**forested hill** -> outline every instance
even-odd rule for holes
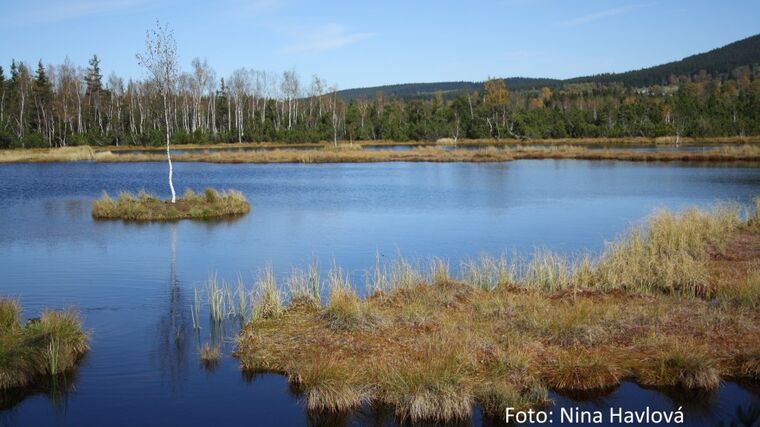
[[[610,73],[580,77],[565,80],[517,77],[504,79],[507,87],[514,91],[539,88],[544,86],[555,87],[564,84],[589,82],[607,84],[616,82],[633,87],[667,85],[671,76],[689,76],[697,74],[703,70],[713,77],[728,76],[736,67],[760,64],[760,34],[758,34],[710,51],[690,56],[680,60],[652,67],[620,73]],[[413,83],[351,89],[340,91],[339,96],[345,100],[373,98],[378,91],[388,97],[402,99],[427,98],[439,92],[448,97],[467,91],[483,90],[483,82],[461,82]]]
[[[703,70],[712,77],[728,76],[734,69],[743,66],[760,64],[760,34],[758,34],[710,51],[690,56],[680,60],[652,67],[621,73],[611,73],[575,78],[563,81],[567,83],[589,82],[606,83],[620,82],[628,86],[638,87],[668,84],[670,76],[692,76]]]
[[[384,96],[402,99],[429,98],[439,92],[450,98],[462,92],[469,91],[482,90],[483,82],[470,82],[460,81],[454,82],[416,83],[402,84],[350,89],[339,91],[339,96],[345,100],[368,98],[374,98],[378,92],[382,92]],[[542,78],[513,77],[505,79],[506,85],[511,90],[537,89],[546,86],[556,86],[561,80]]]

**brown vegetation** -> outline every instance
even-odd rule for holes
[[[250,206],[243,194],[232,190],[220,193],[213,189],[207,187],[202,194],[195,194],[191,189],[187,189],[184,195],[176,200],[176,203],[161,200],[157,196],[141,191],[136,195],[126,192],[120,193],[117,199],[113,199],[106,193],[99,199],[94,201],[92,207],[92,216],[97,219],[118,219],[140,221],[157,221],[187,219],[203,219],[234,216],[245,214],[250,211]]]
[[[575,146],[539,147],[518,146],[513,148],[499,149],[492,147],[476,150],[455,149],[448,150],[437,147],[417,147],[406,151],[345,149],[313,151],[283,150],[248,152],[227,152],[180,154],[173,157],[174,161],[186,162],[233,163],[361,163],[384,162],[503,162],[520,159],[566,159],[589,160],[616,160],[646,162],[663,161],[702,162],[760,162],[760,147],[747,145],[739,147],[728,147],[700,152],[650,152],[615,150],[593,150]],[[111,154],[99,157],[97,161],[110,162],[137,162],[164,161],[166,156],[159,154],[137,154],[115,155]]]
[[[330,295],[326,305],[295,298],[274,316],[254,318],[241,333],[236,354],[244,370],[284,372],[303,394],[310,410],[348,411],[367,401],[391,405],[399,418],[413,420],[447,420],[468,418],[473,403],[479,403],[487,413],[501,414],[505,407],[527,408],[547,404],[547,389],[596,390],[611,387],[628,377],[646,385],[714,390],[724,377],[760,378],[760,312],[760,231],[755,226],[758,216],[743,220],[738,207],[722,206],[710,211],[689,210],[681,214],[658,212],[645,227],[637,228],[608,246],[603,255],[574,263],[545,251],[525,262],[490,258],[465,262],[460,278],[450,278],[446,262],[433,261],[426,273],[401,260],[379,268],[369,275],[371,295],[361,300],[338,268],[328,276]]]

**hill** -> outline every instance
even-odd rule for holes
[[[710,51],[690,56],[680,60],[647,68],[620,73],[611,73],[568,79],[563,82],[568,83],[590,82],[601,83],[619,82],[629,86],[637,87],[667,84],[670,75],[694,75],[703,70],[714,77],[728,75],[737,67],[760,64],[760,34],[758,34]]]
[[[338,94],[342,99],[347,100],[366,98],[374,98],[377,92],[382,91],[385,96],[403,99],[428,98],[439,92],[443,93],[447,97],[466,91],[482,90],[483,82],[472,82],[460,81],[455,82],[415,83],[390,85],[342,90]],[[510,90],[525,90],[539,88],[545,86],[554,86],[560,83],[559,79],[514,77],[505,79],[505,81]]]
[[[620,73],[608,73],[561,80],[545,78],[514,77],[505,79],[508,88],[515,91],[535,89],[545,86],[554,87],[564,84],[592,82],[602,84],[621,83],[627,86],[637,87],[667,84],[671,75],[694,75],[703,70],[713,76],[729,75],[735,68],[742,66],[752,66],[760,64],[760,34],[758,34],[703,53],[693,55],[679,60],[656,66]],[[345,100],[372,98],[381,90],[386,97],[404,99],[427,98],[439,92],[448,98],[465,91],[482,90],[482,82],[459,81],[455,82],[411,83],[350,89],[339,91],[339,96]]]

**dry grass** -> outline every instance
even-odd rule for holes
[[[214,368],[218,363],[221,357],[221,348],[217,345],[213,345],[206,343],[200,348],[200,358],[202,363],[204,367],[209,368]]]
[[[757,378],[760,373],[760,313],[748,304],[756,297],[756,265],[760,260],[760,234],[750,226],[755,217],[740,221],[734,208],[721,207],[710,211],[688,210],[681,214],[657,212],[646,225],[622,237],[598,259],[571,263],[552,253],[540,252],[531,260],[484,257],[464,264],[462,278],[451,278],[446,262],[434,261],[425,273],[404,260],[396,262],[398,274],[390,275],[391,265],[377,266],[375,274],[384,285],[362,300],[337,266],[327,275],[330,294],[327,305],[290,303],[277,318],[253,320],[242,330],[236,353],[244,370],[268,370],[285,373],[303,391],[309,409],[346,411],[368,401],[392,405],[398,418],[413,421],[469,418],[472,405],[477,403],[487,412],[498,415],[508,406],[527,408],[547,404],[547,389],[596,390],[614,386],[627,377],[648,385],[713,390],[725,376]],[[661,267],[686,259],[693,259],[707,275]],[[627,259],[631,269],[615,263]],[[727,302],[715,304],[718,294]],[[727,295],[737,293],[736,302]]]
[[[476,146],[503,146],[508,147],[518,145],[524,146],[541,145],[604,145],[609,146],[674,145],[675,137],[659,137],[655,138],[641,137],[626,137],[624,138],[559,138],[537,139],[503,139],[499,140],[491,139],[458,139],[455,144],[453,138],[441,138],[435,141],[410,141],[376,140],[351,141],[339,140],[338,145],[357,145],[365,147],[410,146],[409,147],[443,145]],[[328,145],[333,145],[333,141],[319,141],[304,143],[258,142],[205,144],[201,145],[181,144],[173,144],[171,149],[186,150],[243,149],[318,149]],[[756,144],[760,143],[760,136],[717,137],[701,138],[684,137],[680,138],[682,145],[717,145]],[[123,145],[116,147],[93,147],[97,151],[128,151],[132,150],[153,151],[164,154],[165,147]]]
[[[57,375],[71,369],[88,350],[88,336],[82,330],[78,315],[72,311],[44,311],[40,317],[22,326],[20,322],[20,306],[16,300],[0,299],[0,390],[27,386],[44,377]]]
[[[273,318],[279,316],[282,312],[283,308],[282,299],[275,277],[272,266],[268,266],[260,272],[256,284],[256,294],[254,298],[253,314],[254,318],[263,319]]]
[[[207,187],[202,194],[195,194],[191,189],[187,189],[184,195],[178,198],[174,204],[169,201],[163,201],[156,196],[145,192],[141,190],[137,195],[127,192],[121,192],[115,200],[104,192],[101,198],[92,203],[92,216],[97,219],[119,219],[135,221],[169,221],[183,219],[203,219],[233,216],[247,214],[250,210],[250,206],[244,195],[237,191],[231,190],[220,193],[213,189]]]
[[[297,144],[275,143],[241,143],[198,145],[176,145],[171,148],[186,152],[174,155],[172,160],[183,162],[240,163],[335,163],[358,162],[503,162],[518,159],[564,159],[650,161],[723,162],[760,162],[760,137],[719,137],[706,139],[681,138],[684,145],[727,145],[723,148],[702,152],[642,152],[625,150],[626,146],[672,144],[668,138],[584,138],[578,139],[496,140],[488,139],[459,140],[455,143],[445,138],[440,141],[414,141],[402,142],[385,140],[353,142],[339,141],[337,147],[329,142],[318,142]],[[166,160],[164,147],[123,146],[106,148],[82,146],[61,148],[0,150],[0,162],[57,162],[91,160],[105,162],[162,162]],[[376,150],[362,150],[366,147],[385,147],[389,146],[407,146],[413,149],[406,151]],[[585,145],[604,145],[616,148],[612,150],[586,149]],[[145,152],[141,154],[113,154],[136,149]],[[259,149],[263,151],[212,151],[225,149]],[[457,147],[482,148],[475,150],[456,149],[448,150],[441,147]],[[740,147],[735,144],[746,144]]]
[[[24,149],[0,150],[0,163],[20,163],[43,162],[63,162],[78,161],[95,160],[109,157],[110,153],[106,152],[97,152],[88,146],[80,146],[76,147],[66,147],[46,149]]]
[[[690,209],[680,214],[664,211],[658,212],[651,216],[646,226],[636,228],[620,239],[608,245],[594,273],[593,285],[598,288],[645,292],[662,292],[695,295],[710,295],[714,291],[708,287],[708,267],[707,262],[712,252],[723,252],[733,231],[740,225],[740,208],[736,206],[721,205],[708,212],[695,209]]]
[[[406,151],[378,150],[361,150],[357,144],[354,149],[326,149],[315,151],[308,151],[293,149],[277,149],[269,151],[192,153],[174,155],[173,160],[179,162],[242,163],[362,163],[385,162],[503,162],[522,159],[614,160],[641,162],[667,161],[692,162],[760,162],[760,149],[756,146],[728,147],[700,152],[651,152],[631,151],[623,149],[609,150],[588,149],[581,146],[538,147],[520,146],[514,149],[507,146],[503,149],[491,147],[476,150],[458,149],[446,150],[436,146],[423,145]],[[105,154],[96,158],[100,162],[156,162],[165,161],[165,156],[157,154],[127,154],[121,155]]]

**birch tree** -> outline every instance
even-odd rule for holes
[[[162,100],[167,160],[168,164],[168,180],[172,197],[171,202],[176,204],[176,195],[173,183],[173,170],[170,153],[170,139],[171,135],[170,122],[170,98],[178,77],[178,64],[177,47],[173,32],[166,24],[162,26],[157,20],[155,28],[147,31],[145,51],[141,54],[137,54],[138,63],[148,71]]]

